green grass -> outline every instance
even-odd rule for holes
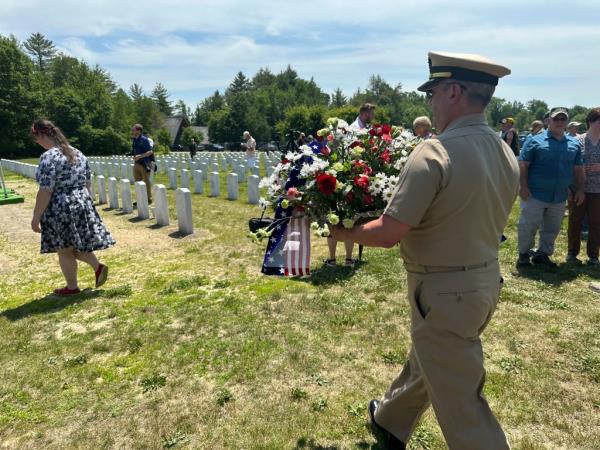
[[[62,299],[47,294],[63,283],[55,256],[38,254],[37,236],[26,232],[35,195],[35,183],[8,173],[8,185],[27,197],[24,205],[9,205],[18,223],[0,231],[0,440],[4,448],[59,448],[346,449],[382,449],[368,429],[367,401],[380,396],[402,367],[410,347],[409,329],[410,315],[405,296],[405,276],[398,250],[365,249],[365,262],[354,268],[321,269],[319,261],[327,254],[324,240],[314,238],[314,275],[309,281],[264,277],[259,273],[263,249],[245,238],[248,217],[258,214],[257,208],[246,204],[244,194],[236,201],[193,195],[195,235],[181,238],[174,234],[174,191],[168,191],[173,226],[157,229],[151,221],[130,221],[134,216],[98,208],[119,243],[113,248],[98,254],[110,268],[109,282],[99,290],[88,289],[74,298]],[[563,265],[552,273],[534,269],[520,273],[514,269],[518,210],[515,205],[507,231],[509,239],[501,248],[500,257],[506,281],[497,311],[483,338],[487,371],[486,394],[515,449],[595,449],[600,441],[600,297],[586,288],[589,281],[598,279],[600,269]],[[432,411],[427,412],[409,444],[414,449],[446,449]],[[93,287],[92,270],[80,266],[80,287]],[[557,242],[557,261],[565,260],[566,233]]]

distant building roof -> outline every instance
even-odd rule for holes
[[[186,117],[180,116],[170,116],[165,121],[165,127],[168,130],[171,137],[171,144],[175,144],[179,137],[181,132],[181,128],[189,125],[189,121]]]

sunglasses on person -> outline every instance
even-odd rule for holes
[[[450,82],[444,82],[437,84],[430,89],[426,90],[425,92],[426,102],[430,102],[433,97],[434,93],[433,87],[443,86],[448,86],[454,84],[460,86],[460,87],[463,91],[467,91],[467,87],[460,83],[458,82],[452,81]]]

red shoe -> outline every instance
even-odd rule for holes
[[[54,289],[54,294],[61,296],[66,296],[78,294],[81,292],[79,288],[71,289],[67,287],[64,288]]]
[[[106,265],[100,264],[98,268],[95,272],[96,282],[96,288],[101,286],[102,285],[106,282],[108,274],[108,268]]]

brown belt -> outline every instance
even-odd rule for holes
[[[497,262],[497,257],[493,259],[482,263],[472,265],[458,266],[429,266],[410,263],[405,263],[404,265],[407,271],[407,272],[420,273],[432,273],[455,272],[468,271],[487,267],[493,263]]]

